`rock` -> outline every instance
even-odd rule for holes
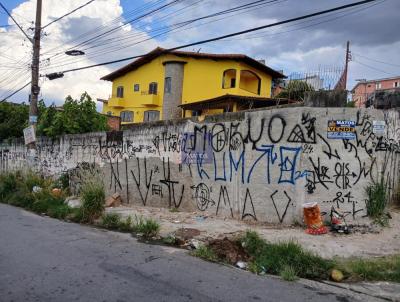
[[[114,193],[112,196],[108,197],[105,203],[105,206],[108,207],[117,207],[121,205],[122,203],[122,199],[119,193]]]
[[[73,196],[72,197],[68,197],[65,201],[66,204],[71,208],[78,208],[82,206],[82,203],[80,199]]]
[[[331,273],[331,279],[336,282],[341,282],[343,280],[344,276],[342,272],[336,269],[333,269]]]
[[[236,266],[242,269],[246,269],[247,267],[247,263],[242,261],[238,261],[236,264]]]

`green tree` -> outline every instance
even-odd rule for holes
[[[70,95],[66,98],[65,102],[61,108],[57,108],[53,105],[45,109],[39,118],[38,134],[53,137],[65,134],[74,134],[108,130],[107,122],[107,118],[96,111],[96,104],[86,92],[81,95],[80,100],[73,99]]]
[[[311,85],[304,81],[300,80],[291,80],[288,84],[285,90],[281,91],[276,97],[277,98],[285,98],[293,100],[304,101],[305,96],[305,92],[310,91],[314,91],[314,89]]]
[[[7,102],[0,102],[0,142],[7,139],[14,138],[19,138],[23,136],[23,130],[28,124],[29,108],[25,103],[20,104],[16,104]]]

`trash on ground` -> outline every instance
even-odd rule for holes
[[[242,261],[238,261],[236,264],[237,267],[243,269],[247,269],[247,263]]]
[[[303,204],[304,218],[304,220],[307,226],[306,233],[313,235],[317,235],[326,234],[328,231],[327,227],[324,226],[321,215],[320,209],[317,203],[318,202],[309,202],[311,203],[307,203]]]
[[[34,193],[38,193],[42,191],[42,188],[39,186],[35,186],[32,188],[32,192]]]
[[[53,188],[51,192],[53,196],[58,197],[60,197],[62,193],[62,190],[59,188]]]
[[[196,216],[195,219],[197,222],[204,222],[207,218],[207,216]]]
[[[339,270],[335,269],[333,269],[331,273],[331,279],[336,282],[340,282],[342,281],[344,277],[343,273]]]
[[[345,218],[346,214],[343,213],[339,210],[332,207],[331,212],[331,231],[334,232],[341,234],[348,234],[350,233],[350,229],[346,222]]]

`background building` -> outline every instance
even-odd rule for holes
[[[386,92],[395,91],[400,88],[400,76],[395,77],[371,80],[367,81],[368,80],[360,80],[355,86],[352,90],[352,99],[355,103],[356,107],[366,107],[367,100],[373,98],[377,92]]]

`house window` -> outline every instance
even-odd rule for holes
[[[108,111],[107,114],[108,116],[112,116],[112,112],[110,111]]]
[[[138,84],[134,84],[134,92],[138,92],[140,89],[140,85]]]
[[[399,82],[394,82],[393,85],[394,88],[396,88],[400,87],[399,84]]]
[[[234,88],[236,85],[236,69],[228,69],[224,71],[223,76],[222,88],[225,89],[230,88]]]
[[[241,70],[240,73],[240,80],[239,87],[242,89],[252,93],[260,95],[261,85],[261,80],[259,76],[255,73],[249,70]]]
[[[381,83],[376,83],[376,89],[381,89]]]
[[[157,86],[158,86],[156,82],[153,82],[149,84],[149,94],[155,94],[156,96],[157,92]]]
[[[119,98],[123,98],[124,90],[123,86],[119,86],[118,88],[117,86],[117,97]]]
[[[121,122],[133,122],[134,112],[132,111],[122,111],[120,114]]]
[[[202,110],[192,110],[192,114],[190,115],[195,116],[201,116],[202,112]]]
[[[160,118],[160,111],[154,110],[149,110],[144,112],[144,120],[145,122],[158,121]]]
[[[167,93],[171,93],[171,87],[172,85],[171,81],[171,77],[166,77],[165,80],[164,92]]]

